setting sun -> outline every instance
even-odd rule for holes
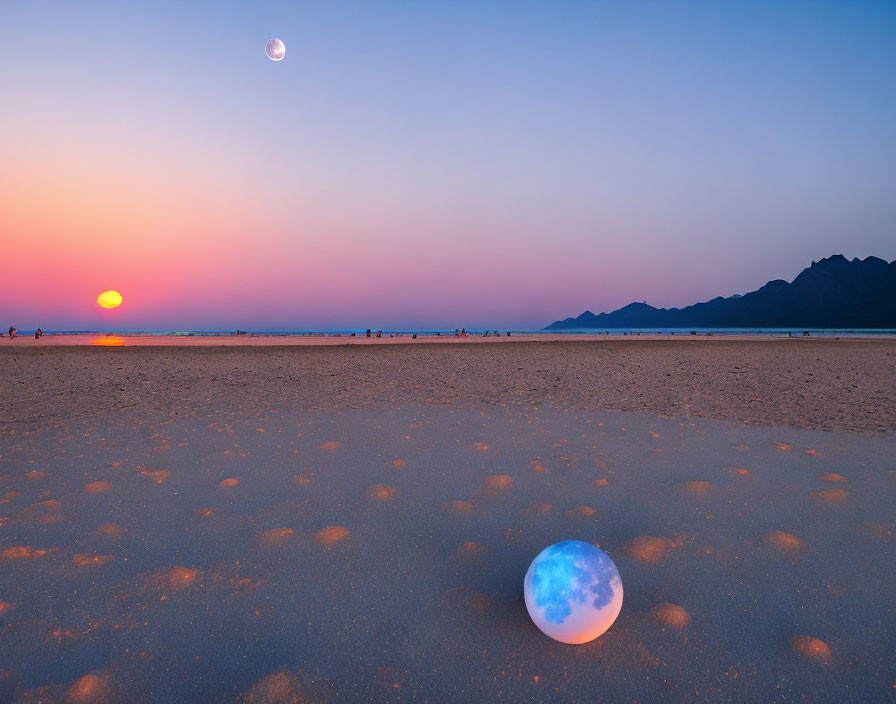
[[[118,291],[112,290],[108,290],[100,293],[97,297],[97,302],[102,308],[111,309],[116,308],[121,305],[123,300],[122,296]]]

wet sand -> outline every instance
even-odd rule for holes
[[[3,354],[3,425],[0,441],[0,701],[100,702],[491,701],[886,701],[894,687],[894,511],[896,434],[881,431],[893,423],[890,344],[801,341],[792,343],[624,343],[541,345],[256,349],[25,349]],[[615,626],[592,644],[571,647],[547,639],[528,619],[521,593],[527,564],[544,546],[566,538],[598,543],[617,562],[626,600]],[[817,429],[870,403],[877,414],[858,414],[852,432],[803,429],[768,418],[786,417]],[[727,392],[738,403],[756,392],[757,412],[747,418],[717,419]],[[612,410],[618,398],[647,410]]]

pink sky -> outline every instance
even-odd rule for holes
[[[0,279],[0,322],[24,329],[289,329],[493,327],[531,330],[583,311],[609,311],[635,300],[668,307],[753,290],[773,278],[791,279],[812,260],[837,253],[895,259],[896,182],[894,13],[884,7],[843,9],[807,28],[798,14],[772,8],[697,13],[693,24],[659,6],[635,14],[587,7],[428,8],[369,8],[271,3],[256,9],[199,5],[152,7],[99,2],[85,9],[63,3],[15,5],[0,24],[0,235],[4,273]],[[94,297],[108,287],[122,291],[125,305],[112,312],[98,309]],[[269,62],[262,49],[272,35],[287,41],[286,60]],[[40,53],[28,42],[42,37]]]

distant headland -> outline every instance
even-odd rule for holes
[[[596,315],[588,310],[577,317],[557,321],[547,326],[545,330],[589,329],[714,327],[719,328],[858,328],[863,329],[896,328],[896,261],[888,262],[876,257],[848,260],[841,253],[813,263],[789,283],[783,280],[770,281],[757,290],[740,296],[719,297],[682,308],[656,308],[645,303],[631,303],[617,310]]]

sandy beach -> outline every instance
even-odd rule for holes
[[[3,3],[0,17],[3,136],[0,146],[0,704],[896,704],[896,119],[896,0],[850,3],[340,2]]]
[[[896,431],[896,339],[722,339],[578,338],[546,341],[518,338],[450,338],[450,342],[362,339],[350,346],[339,342],[345,338],[294,338],[296,345],[274,344],[280,338],[226,338],[227,344],[211,344],[219,338],[177,338],[177,345],[161,344],[171,338],[125,338],[135,346],[108,349],[89,344],[71,347],[65,337],[5,342],[0,348],[0,429],[38,427],[83,418],[131,417],[137,422],[154,422],[178,416],[283,409],[395,408],[409,406],[504,406],[518,408],[546,406],[562,409],[640,411],[679,417],[707,417],[761,425],[783,425],[818,430]]]
[[[886,701],[893,693],[896,465],[895,342],[846,340],[643,340],[498,344],[176,347],[0,346],[0,700],[66,702],[595,701]],[[566,538],[598,543],[618,564],[626,592],[621,615],[609,631],[591,644],[570,647],[550,640],[533,626],[522,600],[522,581],[528,564],[543,547]]]

